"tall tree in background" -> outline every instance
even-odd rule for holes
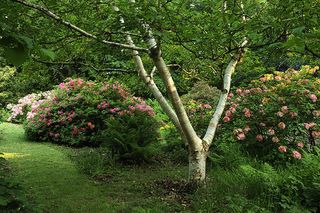
[[[95,45],[99,44],[114,47],[119,50],[127,49],[131,51],[139,75],[147,85],[172,121],[183,139],[188,144],[189,152],[189,179],[191,183],[199,184],[205,180],[206,160],[212,142],[222,113],[226,103],[231,84],[231,77],[235,70],[237,65],[244,57],[245,49],[257,50],[262,47],[269,47],[274,49],[285,48],[297,52],[306,50],[316,56],[318,50],[311,38],[304,42],[304,36],[316,35],[319,31],[315,28],[318,21],[312,16],[308,18],[314,21],[308,24],[295,16],[305,17],[305,13],[313,12],[314,5],[320,3],[313,1],[304,1],[303,6],[300,1],[290,1],[290,5],[277,0],[269,1],[257,0],[239,1],[229,1],[225,0],[213,1],[134,1],[79,1],[91,9],[84,9],[62,18],[63,10],[57,15],[63,4],[65,9],[72,6],[63,1],[59,3],[49,0],[44,6],[36,1],[29,2],[24,0],[5,0],[11,2],[18,3],[38,11],[57,22],[53,29],[60,28],[62,24],[69,31],[82,38],[87,42],[94,41]],[[220,99],[204,137],[199,137],[191,124],[181,100],[171,74],[165,61],[166,53],[175,46],[179,46],[193,54],[194,58],[202,59],[210,63],[216,62],[220,67],[224,67],[223,72],[223,79]],[[169,102],[158,88],[153,78],[159,72],[171,102]],[[20,13],[35,15],[33,11],[20,8]],[[38,17],[36,24],[41,24],[42,17]],[[102,14],[110,14],[105,20]],[[144,67],[146,63],[149,67],[150,72]],[[141,55],[147,53],[150,59]],[[117,32],[116,36],[106,36]],[[32,27],[36,27],[33,23],[28,24]],[[105,33],[100,29],[105,26]],[[174,58],[169,58],[168,61],[174,61]],[[79,25],[72,24],[76,21]],[[285,11],[280,13],[279,9]]]

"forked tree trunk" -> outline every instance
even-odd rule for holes
[[[148,44],[149,42],[149,49],[141,48],[134,45],[131,38],[128,33],[127,40],[129,44],[124,44],[103,40],[99,40],[98,37],[74,25],[58,16],[44,7],[27,2],[23,0],[12,0],[29,7],[38,10],[62,24],[86,37],[102,42],[103,44],[121,47],[127,49],[133,50],[133,57],[141,77],[153,93],[163,109],[173,122],[184,140],[188,142],[189,156],[189,182],[197,186],[204,182],[206,175],[206,161],[208,154],[209,148],[215,135],[217,126],[226,104],[228,94],[230,90],[231,76],[234,71],[237,64],[243,56],[242,48],[248,43],[246,37],[245,40],[239,48],[239,53],[234,55],[226,69],[224,75],[224,87],[217,107],[208,127],[205,137],[202,139],[198,137],[190,122],[187,114],[183,106],[171,75],[162,57],[161,52],[150,30],[148,29],[149,35]],[[139,55],[138,51],[148,52],[161,76],[171,100],[173,107],[173,109],[161,93],[152,78],[148,74],[145,69],[142,61]],[[134,0],[130,0],[131,4],[135,2]],[[246,21],[245,16],[243,16],[243,21]],[[148,24],[144,26],[148,28]],[[241,6],[243,8],[242,3]]]

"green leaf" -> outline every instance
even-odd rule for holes
[[[49,49],[41,48],[40,51],[42,54],[44,56],[52,60],[55,60],[56,56],[56,55],[53,51]]]
[[[305,44],[303,39],[296,37],[290,37],[287,42],[286,42],[282,45],[286,48],[298,51],[304,51],[305,47]]]
[[[19,66],[27,60],[29,56],[29,50],[28,46],[30,46],[31,45],[26,43],[27,37],[22,38],[22,36],[16,37],[18,36],[8,36],[6,37],[2,37],[0,40],[0,46],[3,47],[4,51],[4,56],[8,62],[14,64],[15,66]],[[28,42],[32,42],[31,38]]]
[[[292,31],[293,34],[297,36],[302,35],[305,28],[305,26],[301,26],[301,27],[294,28]]]
[[[26,48],[31,49],[33,48],[34,44],[33,45],[33,40],[31,38],[24,36],[19,36],[19,39],[22,40],[23,43],[25,44]]]

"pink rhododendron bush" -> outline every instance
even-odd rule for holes
[[[33,114],[31,111],[36,108],[42,103],[43,103],[44,99],[49,99],[51,95],[51,91],[45,91],[47,92],[42,92],[37,94],[35,93],[29,94],[24,97],[19,99],[17,104],[8,104],[7,107],[11,112],[10,117],[6,119],[10,122],[20,123],[24,121],[25,119]]]
[[[157,137],[158,124],[154,117],[154,110],[142,100],[131,95],[118,83],[113,84],[89,82],[78,79],[68,79],[68,81],[60,84],[51,94],[47,99],[42,100],[40,104],[33,107],[33,103],[31,110],[28,114],[25,124],[26,135],[30,138],[43,141],[50,141],[60,144],[67,144],[73,146],[93,146],[105,144],[111,147],[113,151],[122,155],[130,153],[140,152],[148,144],[155,141]]]
[[[259,157],[264,160],[273,161],[295,159],[299,159],[303,158],[303,150],[308,151],[312,151],[314,146],[317,144],[320,138],[320,106],[319,102],[320,94],[320,80],[317,76],[319,67],[312,68],[305,66],[299,71],[290,69],[285,72],[276,72],[273,74],[266,74],[258,80],[253,81],[251,84],[244,88],[237,88],[235,92],[229,94],[229,105],[226,109],[223,119],[223,126],[232,130],[235,138],[240,143],[244,145],[249,153]]]

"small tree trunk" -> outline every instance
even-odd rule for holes
[[[202,141],[200,138],[196,138],[194,144],[196,144],[196,148],[189,147],[189,181],[191,185],[198,186],[202,184],[203,184],[206,176],[206,160],[208,153],[208,149],[207,149],[203,146]]]
[[[206,175],[206,164],[207,152],[203,150],[198,151],[194,151],[190,150],[189,153],[189,181],[192,185],[196,185],[197,186],[204,183],[204,182]]]

